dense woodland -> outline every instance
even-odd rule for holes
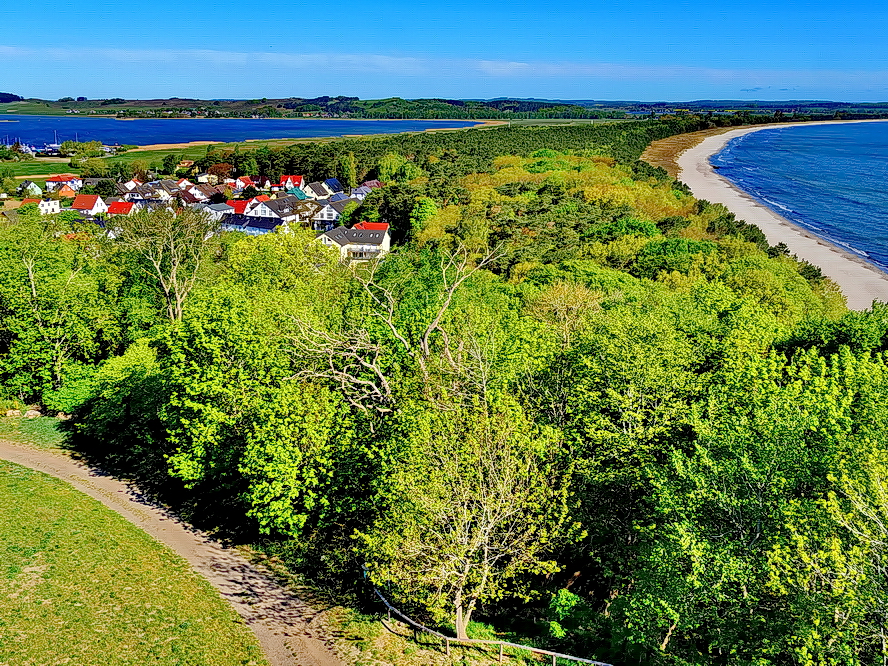
[[[886,658],[888,471],[883,434],[888,416],[888,308],[849,313],[834,284],[719,206],[697,200],[663,172],[636,160],[649,141],[708,122],[484,130],[300,145],[276,151],[207,156],[207,165],[253,160],[261,173],[379,177],[388,182],[349,216],[390,222],[398,248],[379,264],[345,267],[307,231],[253,237],[207,233],[194,215],[145,214],[119,222],[116,236],[23,206],[19,222],[0,229],[0,379],[6,398],[71,413],[69,445],[111,471],[141,480],[197,523],[261,545],[313,579],[345,593],[366,594],[362,570],[402,608],[463,636],[482,622],[529,641],[616,664],[835,665],[883,663]]]

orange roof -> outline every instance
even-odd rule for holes
[[[109,206],[108,213],[112,215],[128,215],[131,211],[134,205],[134,202],[122,201],[118,201],[110,204]]]
[[[96,204],[99,198],[99,195],[77,195],[71,207],[76,210],[91,210]]]
[[[68,182],[79,179],[79,177],[75,175],[71,174],[60,174],[46,179],[46,182]]]
[[[69,185],[65,184],[57,191],[59,195],[63,195],[67,196],[76,195],[76,190],[70,187]]]
[[[353,229],[386,231],[390,228],[388,223],[378,223],[363,221],[359,223],[354,225]]]
[[[35,203],[38,204],[40,203],[40,199],[34,198],[27,198],[22,200],[22,205]]]
[[[272,198],[268,195],[266,195],[262,194],[264,195],[259,195],[253,198],[251,201],[256,201],[263,202],[268,201]]]

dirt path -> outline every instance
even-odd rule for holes
[[[206,578],[235,609],[255,633],[265,654],[272,666],[344,666],[312,623],[319,613],[246,560],[236,551],[222,547],[202,533],[153,505],[126,484],[88,467],[62,454],[23,447],[0,441],[0,458],[47,474],[69,483],[78,490],[96,499],[171,549],[191,564],[194,570]]]

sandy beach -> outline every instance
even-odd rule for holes
[[[824,274],[838,284],[847,299],[848,307],[854,310],[868,309],[874,300],[888,302],[888,275],[862,258],[845,251],[788,220],[757,201],[719,175],[709,162],[710,157],[721,150],[731,139],[752,132],[775,127],[787,127],[795,125],[809,125],[814,123],[788,123],[784,124],[744,128],[705,138],[701,143],[686,150],[678,156],[679,179],[689,186],[695,197],[724,205],[740,219],[756,225],[763,231],[771,245],[783,242],[800,258],[820,267]],[[886,122],[882,121],[846,121],[851,122]],[[828,121],[824,124],[838,124]]]

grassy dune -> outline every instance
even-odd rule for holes
[[[23,666],[49,666],[60,664],[215,666],[266,664],[254,636],[224,600],[177,556],[116,514],[66,484],[23,467],[0,461],[0,664]]]

